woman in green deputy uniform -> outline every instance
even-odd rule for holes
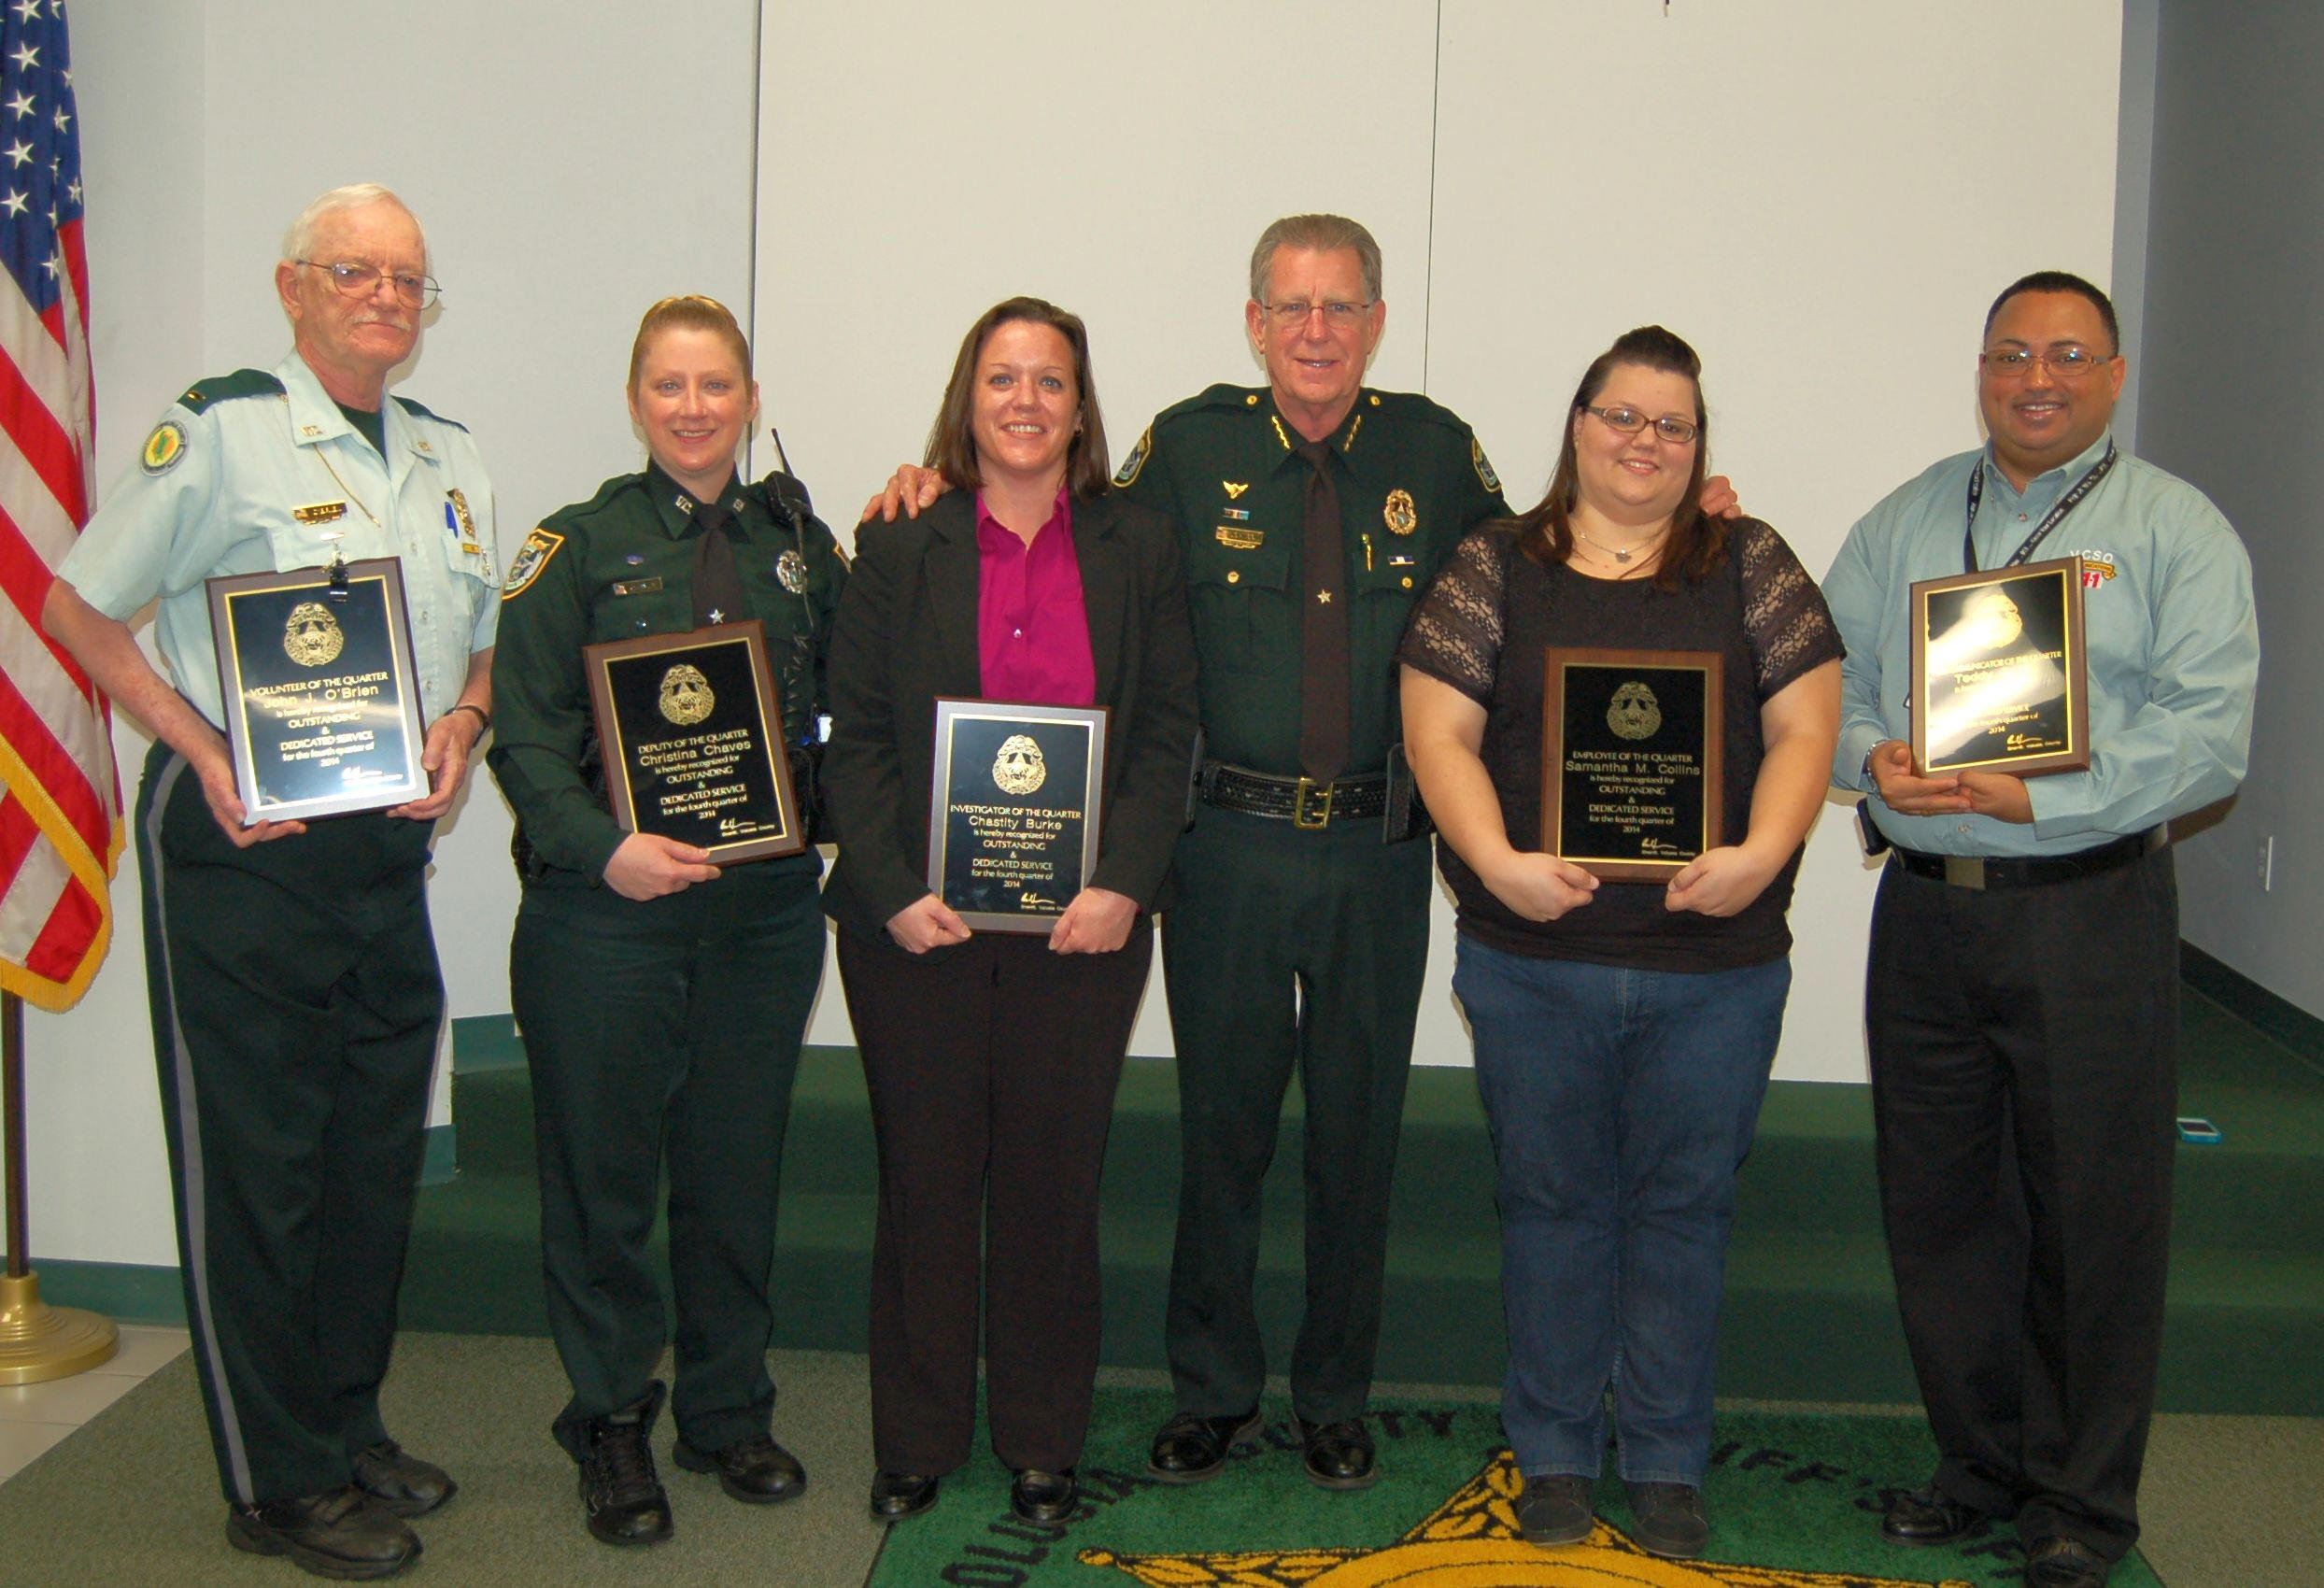
[[[708,297],[675,297],[649,309],[633,342],[627,397],[651,461],[550,517],[529,536],[507,577],[494,671],[500,731],[489,762],[515,813],[523,896],[511,950],[513,1004],[531,1068],[541,1188],[544,1267],[552,1332],[573,1391],[553,1433],[577,1463],[589,1532],[616,1545],[666,1539],[673,1525],[648,1440],[665,1389],[652,1375],[666,1340],[664,1307],[646,1253],[659,1172],[667,1163],[670,1269],[676,1312],[673,1415],[678,1466],[715,1476],[736,1500],[772,1503],[802,1491],[803,1468],[770,1434],[774,1390],[765,1367],[780,1156],[799,1049],[824,961],[816,852],[719,868],[701,848],[618,828],[609,812],[583,664],[584,645],[757,617],[764,626],[803,806],[812,801],[804,757],[820,709],[824,641],[846,573],[835,542],[786,475],[743,487],[734,461],[758,409],[747,343],[730,312]]]

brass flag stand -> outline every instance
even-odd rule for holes
[[[37,1276],[28,1265],[28,1208],[23,1078],[23,1019],[21,1000],[13,992],[0,992],[0,1126],[5,1127],[7,1251],[6,1274],[0,1277],[0,1385],[27,1383],[66,1377],[94,1368],[112,1357],[119,1335],[111,1319],[86,1311],[49,1306],[40,1299]]]

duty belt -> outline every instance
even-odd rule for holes
[[[1197,785],[1200,801],[1216,808],[1277,819],[1287,819],[1302,829],[1321,829],[1339,820],[1382,817],[1386,808],[1387,775],[1384,772],[1322,784],[1308,777],[1282,777],[1208,759],[1202,765]]]
[[[2061,856],[1991,858],[1939,855],[1894,847],[1891,851],[1896,864],[1908,872],[1964,887],[2000,889],[2047,885],[2098,874],[2119,868],[2164,848],[2169,842],[2167,825],[2159,824],[2151,829],[2085,850]]]

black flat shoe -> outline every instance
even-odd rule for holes
[[[1255,1439],[1265,1425],[1258,1408],[1241,1413],[1212,1418],[1183,1411],[1174,1414],[1157,1432],[1153,1440],[1147,1472],[1166,1484],[1190,1484],[1212,1479],[1223,1468],[1234,1445]]]
[[[1910,1547],[1947,1546],[1963,1538],[1987,1520],[1984,1512],[1949,1497],[1932,1486],[1896,1496],[1887,1506],[1881,1522],[1880,1534],[1887,1542]]]
[[[876,1473],[871,1487],[870,1510],[875,1518],[891,1523],[903,1521],[925,1512],[937,1502],[940,1482],[937,1477],[899,1473],[882,1469]]]
[[[1031,1467],[1016,1471],[1011,1488],[1011,1509],[1020,1520],[1040,1524],[1057,1524],[1072,1516],[1079,1504],[1077,1477],[1072,1467],[1054,1472]]]
[[[658,1477],[648,1436],[658,1402],[651,1400],[588,1425],[588,1455],[579,1464],[578,1485],[589,1534],[605,1543],[623,1546],[662,1542],[673,1536],[673,1524],[666,1492]]]
[[[408,1519],[432,1512],[456,1494],[459,1486],[442,1467],[404,1452],[394,1439],[385,1439],[359,1451],[352,1460],[354,1484],[394,1515]]]
[[[682,1438],[675,1444],[673,1457],[679,1467],[695,1473],[716,1473],[726,1495],[745,1503],[771,1504],[795,1497],[803,1492],[807,1481],[802,1466],[795,1456],[767,1434],[758,1434],[712,1452],[702,1452]]]
[[[1340,1491],[1367,1488],[1378,1480],[1374,1444],[1360,1422],[1345,1421],[1318,1425],[1297,1419],[1297,1425],[1304,1442],[1303,1470],[1310,1481],[1322,1487]]]
[[[231,1507],[226,1524],[227,1539],[234,1549],[263,1555],[286,1555],[310,1574],[341,1581],[373,1580],[399,1573],[421,1554],[421,1542],[411,1529],[352,1483],[314,1495]]]

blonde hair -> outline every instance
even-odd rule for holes
[[[746,382],[753,378],[750,347],[732,312],[717,301],[702,294],[668,296],[650,306],[642,319],[633,343],[625,390],[634,391],[648,345],[656,336],[669,330],[691,330],[710,332],[724,340],[737,358]]]

